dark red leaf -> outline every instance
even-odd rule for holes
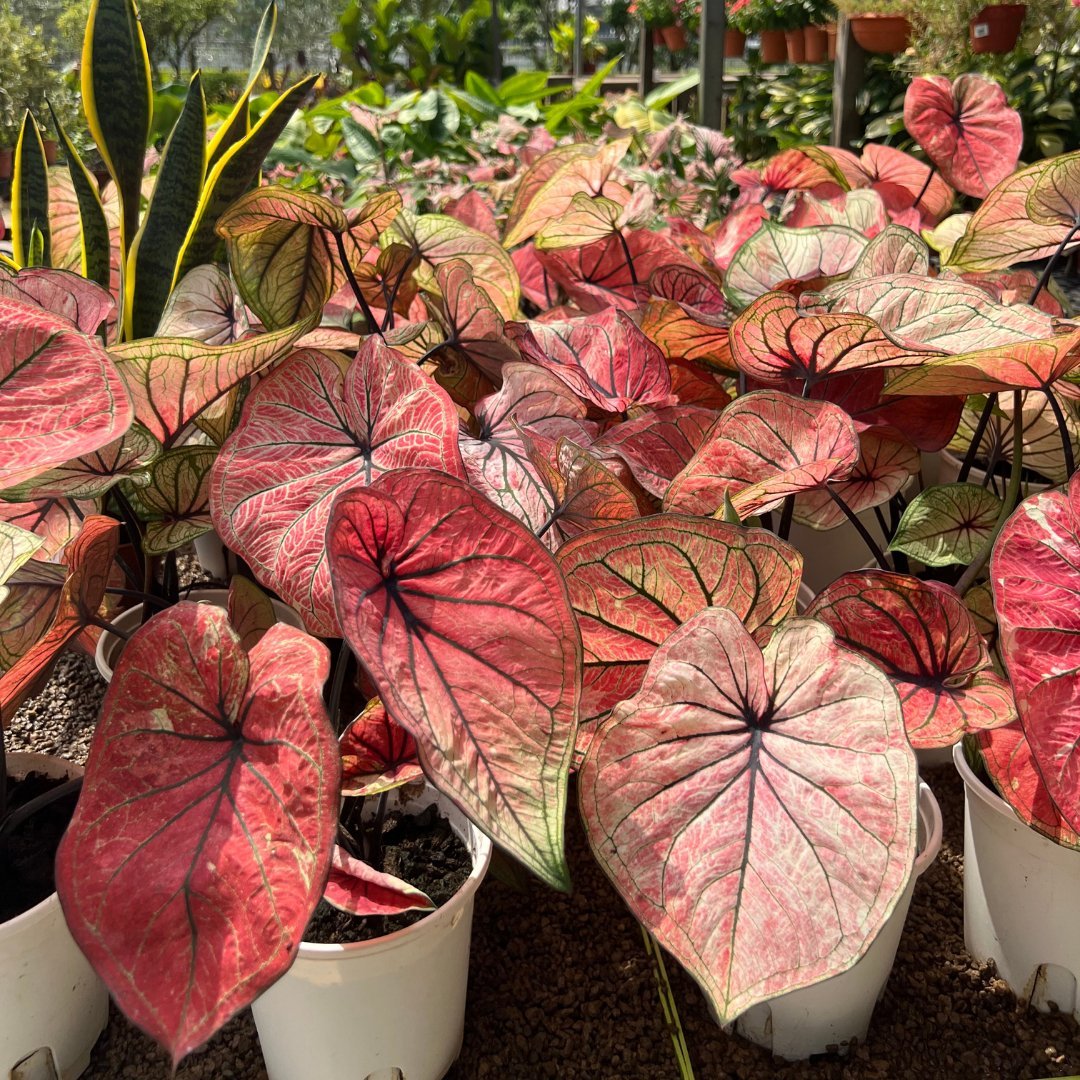
[[[369,702],[360,716],[350,723],[340,737],[340,750],[342,762],[342,795],[347,796],[366,796],[381,793],[423,777],[419,762],[416,742],[408,732],[391,720],[380,700],[376,698]]]

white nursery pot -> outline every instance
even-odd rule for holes
[[[108,992],[70,935],[56,892],[32,908],[0,925],[0,1077],[11,1077],[75,1079],[87,1068],[93,1047],[108,1019]],[[67,780],[81,775],[82,767],[42,754],[9,752],[6,757],[9,777],[20,778],[34,771]]]
[[[100,675],[107,682],[111,682],[115,661],[124,643],[124,639],[107,631],[103,631],[98,640],[95,650],[95,664]],[[228,589],[194,589],[187,593],[181,593],[181,599],[208,604],[227,609],[228,603]],[[138,604],[126,610],[112,620],[112,624],[130,635],[141,626],[144,605]],[[300,617],[294,610],[278,600],[271,600],[278,621],[302,630],[304,626]]]
[[[784,994],[753,1007],[736,1019],[734,1029],[752,1042],[770,1049],[774,1055],[789,1060],[802,1060],[831,1049],[846,1049],[853,1039],[865,1040],[874,1008],[884,991],[902,933],[917,878],[932,864],[940,848],[942,836],[942,820],[940,808],[930,788],[921,781],[918,811],[919,850],[910,881],[890,916],[862,958],[848,971],[811,986]]]
[[[965,785],[964,892],[965,945],[970,954],[980,962],[993,957],[999,974],[1019,997],[1029,1000],[1040,1011],[1050,1011],[1050,1004],[1080,1020],[1080,998],[1077,993],[1080,962],[1080,852],[1057,844],[1023,823],[1005,801],[983,783],[970,768],[958,743],[952,757]]]
[[[230,577],[228,562],[228,551],[216,531],[211,530],[195,538],[193,544],[197,561],[205,574],[217,581],[226,582]]]
[[[301,943],[296,961],[283,977],[255,1001],[252,1008],[270,1080],[440,1080],[460,1053],[463,1036],[474,896],[489,867],[492,843],[448,800],[429,787],[409,805],[410,812],[419,813],[434,803],[469,849],[473,865],[470,876],[451,900],[410,927],[374,940],[347,944]]]

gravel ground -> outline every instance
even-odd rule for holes
[[[532,883],[521,893],[490,878],[478,893],[465,1043],[450,1080],[576,1078],[595,1080],[667,1080],[677,1074],[638,928],[587,853],[575,818],[569,828],[575,894],[565,898]],[[939,860],[918,882],[895,968],[867,1039],[848,1059],[789,1065],[738,1038],[727,1037],[711,1022],[697,989],[673,963],[668,965],[699,1080],[813,1077],[818,1078],[1035,1078],[1080,1073],[1080,1030],[1070,1016],[1034,1014],[1021,1007],[989,966],[976,966],[964,952],[962,904],[962,785],[950,766],[926,776],[944,809],[945,837]],[[10,747],[62,753],[83,761],[102,686],[88,658],[69,656],[62,659],[47,690],[19,713],[9,732]],[[176,1080],[264,1080],[266,1075],[251,1018],[246,1012],[227,1026],[207,1048],[185,1060]],[[114,1012],[84,1080],[165,1080],[171,1072],[165,1055]]]

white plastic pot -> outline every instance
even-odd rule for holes
[[[1019,997],[1029,1000],[1040,1011],[1050,1011],[1051,1004],[1080,1020],[1080,998],[1076,992],[1080,971],[1080,851],[1062,847],[1023,823],[1004,800],[982,783],[967,764],[960,743],[954,748],[953,761],[965,784],[964,891],[965,944],[970,954],[981,962],[993,957],[999,974]]]
[[[281,979],[255,1001],[252,1008],[270,1080],[439,1080],[450,1069],[462,1045],[474,897],[491,861],[491,842],[452,804],[429,786],[408,808],[418,814],[434,803],[470,851],[473,867],[469,878],[450,901],[408,928],[371,941],[346,944],[301,943],[295,963]]]
[[[753,1007],[735,1020],[734,1029],[752,1042],[770,1049],[775,1055],[788,1060],[802,1060],[831,1049],[846,1049],[853,1039],[865,1040],[875,1005],[882,995],[894,961],[917,879],[934,861],[941,846],[942,822],[940,808],[930,788],[920,782],[918,814],[919,820],[919,851],[909,883],[890,916],[862,958],[849,970],[815,985],[790,992]]]
[[[226,582],[230,579],[228,551],[216,531],[211,530],[194,539],[193,546],[197,560],[204,573],[216,581]]]
[[[98,640],[95,650],[95,664],[100,675],[107,682],[111,682],[115,661],[124,644],[124,639],[104,630]],[[228,602],[228,589],[196,589],[181,595],[181,599],[227,608]],[[126,610],[112,620],[112,624],[131,635],[141,625],[144,605],[138,604]],[[300,616],[291,608],[278,600],[272,602],[277,619],[281,622],[299,629],[304,629]]]
[[[108,992],[70,935],[56,892],[34,907],[0,925],[0,1077],[13,1077],[75,1079],[87,1068],[94,1044],[108,1019]],[[20,778],[34,772],[69,780],[82,774],[81,767],[54,757],[33,753],[7,753],[8,777]]]

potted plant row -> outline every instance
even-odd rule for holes
[[[183,230],[156,232],[155,198],[141,211],[142,139],[121,142],[100,106],[121,212],[103,251],[82,251],[107,286],[114,247],[134,274],[118,315],[104,286],[26,262],[45,238],[20,223],[14,248],[21,268],[0,278],[0,339],[17,380],[0,397],[0,422],[12,448],[2,472],[13,550],[42,542],[6,579],[42,615],[0,685],[6,714],[35,689],[60,649],[105,620],[104,597],[142,601],[144,618],[119,655],[95,734],[78,808],[59,849],[57,883],[68,926],[124,1012],[180,1059],[253,1000],[272,1077],[398,1070],[414,1080],[443,1076],[460,1045],[470,903],[493,844],[556,889],[569,886],[563,832],[571,768],[591,850],[637,919],[699,982],[719,1020],[796,1057],[860,1037],[890,965],[915,874],[932,858],[940,826],[912,750],[950,747],[967,732],[1015,732],[1028,687],[992,669],[983,570],[1019,492],[1024,436],[1016,401],[1009,489],[996,504],[968,483],[912,493],[923,459],[952,441],[966,404],[992,416],[991,395],[1035,390],[1062,408],[1053,384],[1074,372],[1077,334],[1034,305],[999,302],[1003,268],[985,268],[1020,147],[1014,117],[988,83],[922,81],[914,86],[907,125],[935,165],[889,147],[797,150],[735,177],[741,196],[712,231],[658,220],[627,161],[629,137],[555,147],[524,165],[518,185],[439,214],[404,208],[400,193],[371,187],[345,209],[317,193],[256,184],[261,153],[295,109],[290,91],[249,132],[242,103],[209,144],[211,161]],[[464,881],[435,912],[362,948],[310,940],[321,901],[371,922],[436,903],[386,864],[386,836],[409,825],[405,811],[441,803],[445,841],[460,840]],[[797,613],[804,558],[790,542],[794,523],[866,541],[863,513],[885,521],[890,552],[869,536],[876,569],[848,566]],[[224,608],[181,601],[170,549],[212,526],[242,564]],[[89,52],[141,56],[130,3],[101,0],[88,29]],[[1009,262],[1065,251],[1076,235],[1047,208],[1010,235]],[[208,141],[196,80],[157,175],[162,186]],[[958,190],[983,201],[932,278],[922,232],[944,227]],[[823,1022],[799,1034],[797,994],[852,975],[870,982],[809,1007]],[[395,1030],[378,1007],[393,1000],[388,968],[403,970],[417,1011]],[[431,928],[447,961],[410,968],[392,952]],[[60,392],[85,423],[43,409],[27,433],[23,396]],[[1044,192],[1070,160],[1036,165],[1031,191]],[[134,546],[135,569],[115,560],[116,519]],[[22,172],[39,168],[36,134],[24,123]],[[100,500],[115,518],[74,514],[71,498]],[[378,1028],[359,1041],[338,1015],[362,1016]],[[272,598],[292,609],[305,630],[276,623]],[[959,293],[978,317],[958,329],[952,314]],[[83,237],[107,215],[86,198]],[[331,973],[345,953],[365,970],[355,977]],[[89,105],[108,101],[91,63]],[[141,63],[120,81],[130,98]]]

